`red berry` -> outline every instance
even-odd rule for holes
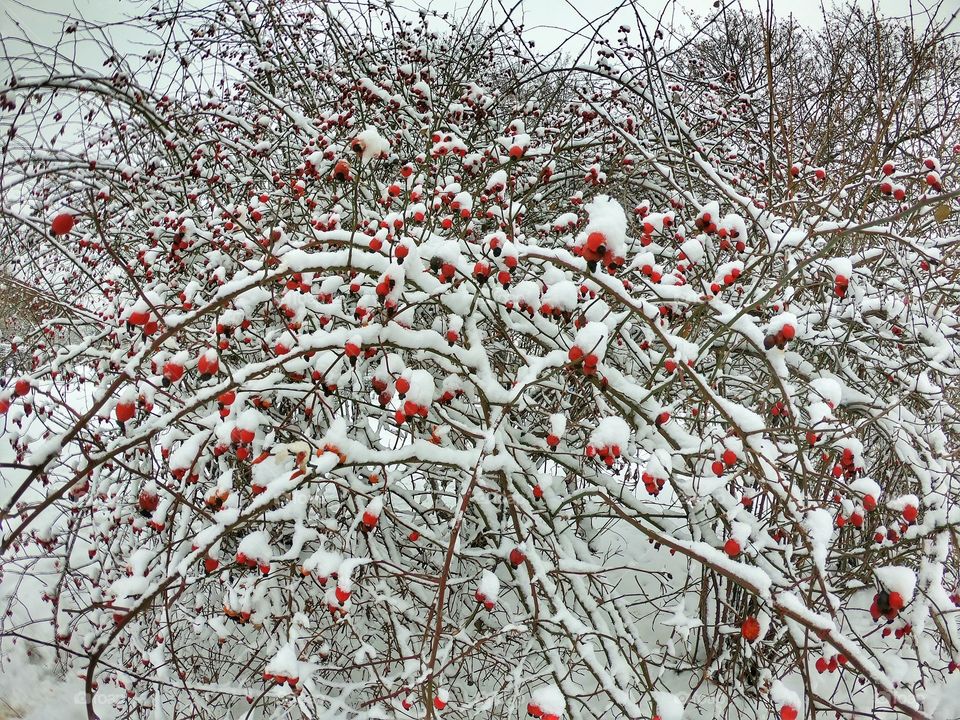
[[[184,369],[182,365],[173,361],[169,361],[163,365],[163,379],[168,383],[175,383],[181,379],[183,375]]]
[[[211,376],[217,374],[219,370],[219,361],[217,355],[213,353],[207,353],[205,352],[199,357],[197,365],[198,372],[203,376]]]
[[[760,631],[760,625],[758,621],[755,617],[750,616],[745,619],[741,626],[741,636],[749,642],[754,642],[759,637]]]
[[[155,493],[145,490],[141,490],[138,497],[138,503],[141,511],[147,513],[151,513],[157,510],[159,503],[159,498]]]
[[[592,252],[596,253],[600,253],[605,246],[606,242],[606,238],[602,232],[594,231],[589,234],[586,241],[586,248]]]
[[[61,213],[56,215],[51,222],[51,231],[53,235],[60,236],[68,234],[74,226],[75,222],[75,217],[69,213]]]
[[[724,543],[724,552],[731,558],[737,557],[741,551],[740,543],[736,540],[731,538]]]

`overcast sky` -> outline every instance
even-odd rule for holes
[[[57,43],[67,17],[82,17],[88,21],[103,23],[118,47],[125,50],[134,48],[138,39],[127,32],[111,31],[108,24],[142,11],[149,6],[145,1],[127,0],[0,0],[0,32],[10,53],[10,38],[25,34],[34,40],[47,45]],[[611,38],[619,24],[635,25],[632,12],[622,10],[618,13],[612,12],[624,4],[624,0],[523,0],[518,4],[527,28],[542,51],[550,51],[571,32],[583,29],[585,18],[593,21],[601,17],[607,21]],[[702,13],[715,13],[714,0],[637,0],[647,14],[647,20],[652,27],[658,18],[681,20],[686,10]],[[858,0],[861,5],[868,6],[873,2],[883,14],[890,16],[904,16],[912,10],[922,15],[927,8],[939,7],[938,17],[947,18],[960,7],[960,0]],[[803,24],[814,26],[822,24],[823,12],[834,4],[834,0],[772,0],[774,11],[780,17],[792,15]],[[435,10],[457,12],[478,4],[482,0],[422,0]],[[767,0],[741,0],[744,7],[766,13]],[[491,0],[489,7],[512,7],[517,0]],[[394,0],[396,5],[409,7],[418,4],[416,0]],[[187,0],[190,4],[205,5],[206,0]],[[955,20],[950,29],[960,30],[960,20]],[[82,48],[79,57],[85,59]]]

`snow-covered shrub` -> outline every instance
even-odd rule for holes
[[[933,718],[960,653],[958,562],[955,237],[933,215],[953,202],[954,157],[883,167],[843,180],[845,167],[809,176],[771,135],[763,95],[697,87],[703,73],[626,42],[594,64],[551,65],[511,34],[378,10],[367,27],[331,5],[288,2],[272,7],[228,2],[173,18],[169,56],[149,73],[113,60],[105,77],[47,75],[29,64],[3,96],[11,129],[3,176],[6,273],[40,299],[35,321],[15,339],[0,397],[7,449],[1,512],[6,644],[21,636],[48,641],[90,693],[119,686],[114,708],[125,717],[519,717],[566,718],[801,717],[815,710]],[[44,141],[62,112],[69,122],[65,142]],[[878,187],[891,174],[907,189],[902,202]]]

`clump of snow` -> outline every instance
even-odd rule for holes
[[[577,306],[579,289],[577,285],[573,282],[568,280],[562,280],[548,287],[542,298],[542,306],[548,306],[552,309],[567,312],[575,310]]]
[[[338,571],[339,568],[343,561],[343,557],[339,553],[323,548],[321,548],[312,554],[303,564],[303,571],[311,574],[324,581]]]
[[[691,238],[682,243],[680,247],[680,251],[688,261],[695,264],[700,262],[703,258],[705,253],[702,243],[698,239]]]
[[[296,649],[292,642],[288,642],[283,644],[268,664],[265,672],[277,678],[284,678],[292,680],[296,680],[300,678],[300,663]]]
[[[4,720],[48,720],[55,717],[59,720],[84,720],[88,717],[84,703],[76,701],[84,696],[83,680],[68,672],[63,678],[55,669],[56,663],[52,651],[29,642],[8,642],[0,656],[0,717]],[[111,717],[110,708],[104,700],[105,694],[101,693],[94,697],[94,706],[101,718]]]
[[[532,701],[542,710],[544,715],[555,715],[559,717],[563,715],[566,709],[566,704],[564,695],[560,689],[554,685],[546,685],[535,689],[532,694]]]
[[[657,715],[663,720],[683,720],[684,709],[684,705],[682,701],[677,695],[667,692],[658,691],[653,693],[653,698],[657,708]]]
[[[853,267],[850,258],[843,257],[845,258],[833,258],[828,261],[828,265],[832,270],[835,276],[843,277],[849,280],[853,274]]]
[[[895,512],[903,512],[904,509],[908,507],[919,508],[920,506],[917,496],[913,494],[906,494],[890,499],[886,504],[888,509]]]
[[[368,125],[365,129],[356,135],[354,143],[359,143],[361,147],[360,155],[364,162],[367,162],[378,157],[387,155],[390,151],[390,144],[379,132],[376,128]]]
[[[850,481],[849,486],[852,491],[865,496],[870,495],[876,502],[882,494],[882,488],[874,479],[862,476]]]
[[[873,572],[884,589],[891,593],[895,592],[900,594],[903,599],[904,603],[908,603],[912,598],[916,588],[917,580],[916,575],[911,568],[900,566],[887,566],[874,568]]]
[[[372,499],[360,513],[360,516],[364,516],[368,515],[377,517],[381,514],[383,507],[383,495],[378,495]]]
[[[789,706],[798,711],[798,717],[802,717],[803,713],[801,712],[803,708],[801,697],[779,680],[774,680],[770,688],[770,696],[778,710],[783,706]]]
[[[746,225],[742,217],[738,214],[730,213],[725,216],[719,224],[718,228],[725,230],[727,234],[734,238],[746,241],[747,232]]]
[[[262,563],[267,563],[272,559],[273,553],[269,533],[265,531],[256,531],[244,537],[238,545],[237,556],[243,555],[252,560]]]
[[[409,388],[406,393],[406,401],[413,403],[419,406],[428,406],[432,403],[435,392],[435,388],[433,376],[429,371],[422,369],[418,369],[412,370],[408,369],[404,374],[409,383]]]
[[[841,404],[843,395],[843,384],[838,380],[831,377],[821,377],[810,381],[810,387],[813,393],[829,405],[831,409],[835,409]]]
[[[550,426],[550,433],[558,438],[562,438],[565,432],[566,426],[566,416],[562,413],[552,413],[549,418]]]
[[[630,437],[630,428],[626,421],[617,416],[611,416],[600,419],[590,437],[590,445],[597,448],[610,447],[618,447],[622,449],[626,447]]]
[[[627,220],[622,206],[615,200],[605,195],[598,195],[594,200],[586,204],[585,208],[589,216],[589,221],[584,231],[584,238],[595,232],[600,232],[605,236],[607,250],[612,252],[616,255],[621,256],[625,253]]]
[[[495,603],[498,598],[500,587],[500,580],[495,574],[485,569],[477,586],[477,593],[486,600]]]
[[[506,188],[507,180],[507,174],[503,169],[499,169],[491,174],[486,185],[486,190],[489,192],[500,192]]]
[[[604,357],[606,349],[608,330],[607,326],[603,323],[599,322],[589,322],[582,328],[578,332],[575,338],[574,345],[582,350],[584,354],[592,354],[596,356],[598,361],[602,361]]]
[[[812,548],[813,558],[822,571],[825,567],[826,561],[829,549],[829,545],[834,529],[834,521],[830,512],[822,508],[816,508],[805,514],[804,523]]]
[[[792,313],[788,312],[784,312],[770,319],[768,324],[767,333],[775,335],[782,331],[784,327],[789,326],[799,333],[800,326],[797,317]]]

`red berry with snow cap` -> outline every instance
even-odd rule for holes
[[[159,498],[155,491],[144,489],[140,491],[138,498],[138,504],[141,514],[148,516],[158,509],[159,503]]]
[[[486,283],[490,276],[490,268],[489,264],[483,261],[478,261],[475,265],[473,274],[475,279],[481,284]]]
[[[344,353],[351,361],[355,361],[360,356],[362,348],[362,344],[358,336],[347,341],[344,347]]]
[[[133,401],[125,400],[118,403],[115,409],[116,419],[121,423],[125,423],[134,417],[136,411],[136,407]]]
[[[163,385],[168,385],[177,383],[182,377],[184,373],[184,366],[180,363],[172,360],[165,363],[163,367]]]
[[[219,372],[219,360],[215,350],[212,349],[205,352],[198,358],[197,369],[202,378],[207,378],[211,377]]]

